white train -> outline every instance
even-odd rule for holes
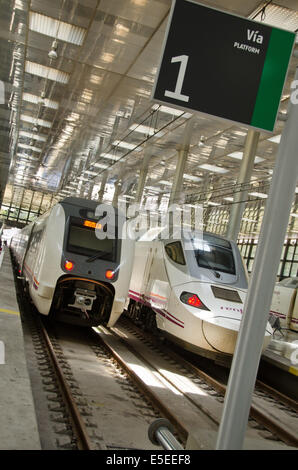
[[[61,201],[46,213],[25,227],[12,239],[11,249],[17,264],[19,272],[27,286],[29,294],[38,311],[43,315],[49,315],[72,323],[93,326],[105,323],[109,326],[113,326],[123,311],[128,292],[131,275],[134,252],[134,241],[118,238],[118,212],[114,223],[115,238],[98,239],[94,230],[106,230],[106,225],[102,226],[99,219],[95,214],[98,202],[69,197]],[[108,211],[111,206],[106,206]]]
[[[236,243],[212,234],[204,233],[202,237],[188,239],[190,234],[180,240],[158,239],[156,235],[151,236],[150,231],[136,242],[134,266],[129,291],[129,301],[127,307],[128,316],[150,327],[156,327],[172,340],[178,343],[184,348],[204,356],[214,358],[233,354],[241,320],[248,283],[247,273]],[[272,328],[268,322],[266,329],[263,348],[267,347],[272,334]]]

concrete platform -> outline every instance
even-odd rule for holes
[[[283,329],[282,332],[276,331],[269,345],[262,355],[258,372],[258,378],[274,388],[276,388],[289,397],[297,401],[298,399],[298,333],[294,331]]]
[[[1,288],[0,293],[0,450],[37,450],[41,448],[30,381],[27,368],[24,347],[24,342],[21,322],[18,305],[16,297],[14,280],[9,250],[6,246],[0,256],[0,284]]]
[[[276,331],[268,347],[262,356],[262,358],[268,362],[273,363],[279,368],[293,375],[298,376],[298,332],[290,330],[283,329],[280,331]]]

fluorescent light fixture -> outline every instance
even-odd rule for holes
[[[109,165],[98,163],[94,163],[93,166],[98,168],[102,168],[104,169],[108,168]]]
[[[41,104],[41,103],[46,107],[48,107],[52,109],[58,109],[59,105],[57,101],[51,100],[46,98],[42,98],[39,96],[28,93],[23,93],[23,100],[29,102],[36,104]]]
[[[37,125],[49,128],[51,128],[52,124],[50,121],[48,121],[41,119],[36,119],[35,117],[22,114],[21,115],[20,119],[26,122],[32,123]]]
[[[39,13],[33,12],[29,12],[29,29],[36,32],[76,45],[81,46],[83,43],[86,32],[86,29],[43,15]]]
[[[119,156],[116,156],[112,154],[108,153],[104,153],[106,154],[101,154],[100,157],[103,158],[113,160],[118,160],[122,157]],[[97,164],[93,165],[96,166],[96,165]]]
[[[153,110],[157,110],[161,112],[162,112],[176,116],[180,116],[185,112],[174,108],[173,108],[162,105],[154,104],[152,107]]]
[[[256,192],[253,192],[249,193],[249,195],[261,198],[267,198],[268,196],[267,194]]]
[[[279,144],[281,139],[281,134],[277,135],[276,135],[267,139],[267,140],[272,142],[277,143]]]
[[[131,130],[152,136],[155,132],[155,130],[148,126],[143,125],[139,124],[134,124],[129,127],[130,131]]]
[[[240,160],[243,158],[243,152],[237,151],[236,151],[229,154],[227,155],[230,157]],[[256,156],[254,160],[255,165],[256,164],[261,162],[265,160],[264,158],[257,156]]]
[[[64,84],[68,84],[70,74],[51,67],[49,67],[33,62],[29,61],[25,61],[25,72],[34,75],[54,81]]]
[[[84,174],[91,175],[96,175],[99,173],[90,170],[86,170],[85,172],[84,170]]]
[[[291,213],[290,215],[293,217],[298,217],[298,214],[296,213]]]
[[[224,197],[224,200],[230,201],[234,201],[234,198],[232,197]]]
[[[109,63],[113,62],[113,61],[115,57],[115,55],[111,53],[104,52],[101,56],[101,60],[104,62]]]
[[[186,174],[185,173],[183,177],[188,180],[195,182],[198,182],[202,180],[202,179],[203,178],[199,177],[193,175]]]
[[[146,186],[146,189],[159,193],[157,192],[160,192],[160,188],[157,188],[153,186]]]
[[[38,157],[28,156],[30,155],[25,154],[17,153],[17,156],[20,158],[33,161],[38,161]]]
[[[224,168],[209,164],[203,164],[198,166],[201,168],[212,172],[219,173],[226,173],[230,170],[228,170]]]
[[[159,183],[162,184],[170,186],[172,186],[172,183],[168,181],[164,180],[160,180]]]
[[[141,149],[140,147],[136,148],[138,144],[129,143],[124,141],[115,140],[112,144],[112,145],[127,149],[132,150],[141,151]]]
[[[219,206],[220,204],[221,203],[211,202],[213,201],[208,201],[207,205],[215,206]]]
[[[163,131],[156,132],[156,130],[149,126],[147,126],[140,124],[133,124],[133,125],[129,127],[129,129],[144,134],[151,136],[155,135],[158,137],[160,137],[164,135],[166,133]]]
[[[44,142],[47,140],[46,136],[44,136],[28,132],[24,131],[20,131],[19,134],[19,136],[23,137],[27,137],[27,138],[39,141]]]
[[[18,147],[19,147],[32,150],[32,151],[39,152],[39,153],[43,150],[37,147],[31,146],[26,144],[18,143]]]
[[[26,162],[19,162],[15,163],[19,166],[19,168],[35,167],[35,164]]]

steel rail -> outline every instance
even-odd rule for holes
[[[53,346],[46,330],[41,320],[39,318],[40,327],[49,355],[52,361],[53,366],[58,379],[61,390],[69,411],[74,427],[74,431],[78,440],[78,446],[79,450],[92,450],[93,448],[92,444],[89,437],[84,423],[78,408],[73,397],[71,390],[67,383],[67,381],[57,359]]]
[[[182,423],[178,419],[168,406],[158,398],[158,395],[148,388],[146,384],[140,379],[128,363],[126,363],[112,346],[105,342],[101,336],[97,336],[97,339],[101,344],[112,356],[122,369],[124,369],[143,394],[149,398],[153,406],[160,412],[171,422],[175,429],[181,440],[186,441],[188,435],[188,431]],[[110,332],[122,341],[124,339],[119,336],[114,331],[108,330]],[[101,329],[104,331],[104,327],[98,327]],[[129,349],[134,350],[131,348],[127,345]],[[135,351],[133,352],[138,355]]]
[[[250,416],[285,443],[290,446],[298,447],[298,435],[285,428],[278,420],[266,414],[260,407],[260,406],[253,403],[250,410]],[[204,380],[218,392],[224,396],[226,392],[226,386],[179,355],[166,347],[162,346],[163,351],[165,352],[176,361],[184,366],[193,373],[194,373]],[[264,386],[264,391],[275,398],[284,403],[295,411],[297,411],[297,402],[285,396],[268,386]],[[150,333],[146,333],[132,323],[130,323],[130,327],[132,327],[148,339],[156,341],[156,339]],[[175,419],[171,412],[171,416],[166,414],[167,418],[174,424],[173,418]],[[262,383],[258,382],[258,386],[262,387]],[[113,331],[113,334],[117,335],[117,333]],[[122,336],[121,339],[123,341]]]

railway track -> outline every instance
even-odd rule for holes
[[[30,357],[36,376],[33,381],[33,393],[35,400],[38,421],[40,425],[42,449],[97,450],[152,450],[157,448],[148,440],[148,427],[155,419],[161,417],[157,410],[153,409],[151,404],[123,371],[107,351],[98,344],[98,338],[89,330],[61,324],[53,325],[46,320],[41,320],[37,315],[31,315],[25,321],[31,332],[37,361],[37,368]],[[36,380],[42,382],[35,392]],[[42,404],[49,410],[42,409]]]
[[[51,394],[55,404],[50,406],[52,413],[60,415],[60,426],[67,437],[61,437],[61,428],[57,429],[59,433],[58,448],[64,448],[86,450],[111,449],[143,449],[142,444],[134,447],[131,442],[124,443],[122,437],[111,440],[102,428],[103,421],[109,427],[111,434],[117,433],[115,427],[119,425],[125,427],[125,422],[120,419],[119,399],[127,402],[125,409],[128,414],[132,412],[131,406],[137,408],[137,413],[146,418],[143,424],[143,442],[147,437],[147,428],[158,417],[164,417],[170,420],[176,431],[176,436],[185,449],[189,432],[193,434],[195,441],[189,446],[197,446],[201,449],[214,449],[224,400],[225,386],[163,345],[157,344],[154,338],[142,331],[125,319],[121,321],[112,329],[98,327],[98,334],[87,330],[75,329],[76,333],[68,335],[68,326],[55,324],[54,331],[37,317],[33,321],[43,344],[51,364],[47,366],[48,377],[46,384],[52,386],[54,379],[60,391]],[[280,399],[278,403],[266,394],[259,383],[252,408],[247,433],[246,448],[282,448],[283,443],[297,448],[297,412],[295,403],[281,404]],[[93,373],[103,367],[97,381],[96,389],[103,386],[102,375],[107,379],[108,369],[117,367],[117,376],[112,379],[120,383],[119,395],[115,405],[115,415],[110,417],[110,424],[105,421],[112,411],[104,416],[97,416],[98,401],[105,400],[100,393],[94,401],[94,396],[87,393]],[[88,347],[90,352],[82,367],[92,369],[91,376],[85,373],[81,378],[78,363],[78,355],[85,354]],[[60,412],[64,408],[62,421]],[[54,372],[48,372],[51,366]],[[70,350],[74,355],[72,360]]]
[[[47,420],[52,420],[58,437],[51,448],[88,450],[93,449],[122,450],[157,449],[147,439],[148,426],[158,417],[164,417],[170,420],[176,431],[176,436],[185,448],[189,433],[194,431],[195,445],[202,449],[214,449],[223,406],[225,386],[157,341],[126,319],[121,320],[112,330],[100,326],[97,333],[82,329],[76,329],[76,334],[68,336],[70,326],[55,324],[54,328],[59,334],[51,332],[51,327],[44,325],[39,316],[33,315],[28,306],[25,321],[30,326],[43,388],[47,395],[49,414]],[[258,384],[249,421],[246,444],[247,448],[278,448],[282,443],[298,448],[297,429],[297,403],[284,397],[273,398],[273,390],[264,391],[263,384]],[[109,375],[114,388],[107,391],[105,396],[100,393]],[[102,412],[107,397],[115,396],[106,412]],[[136,429],[136,434],[127,440],[126,429]],[[126,423],[121,414],[133,415],[133,420]],[[85,356],[84,362],[78,362],[78,356]],[[97,373],[96,384],[90,384]],[[41,402],[39,389],[36,400]],[[138,443],[138,438],[142,433],[143,437]],[[122,434],[118,428],[123,427]],[[119,405],[124,403],[124,409]]]
[[[173,352],[157,344],[152,338],[126,320],[121,320],[111,331],[100,327],[101,338],[114,356],[139,385],[161,411],[172,423],[176,428],[181,439],[185,442],[190,429],[202,428],[203,432],[197,431],[197,438],[202,448],[212,448],[220,421],[226,386],[213,378]],[[297,434],[298,426],[297,403],[260,383],[258,383],[253,399],[247,433],[247,446],[259,445],[262,439],[265,448],[269,447],[274,448],[281,442],[293,447],[298,447],[298,439]],[[148,381],[154,383],[154,378],[164,385],[163,391],[160,385],[148,387]],[[148,375],[140,373],[142,368],[147,367],[149,371]],[[124,346],[129,350],[134,359],[124,353]],[[172,389],[172,397],[167,393],[164,389]],[[181,399],[176,398],[180,395]]]
[[[51,443],[45,442],[44,448],[79,449],[156,449],[146,442],[148,425],[158,417],[167,417],[174,426],[181,443],[185,446],[189,433],[194,431],[196,444],[203,449],[214,449],[218,428],[220,422],[226,386],[160,343],[123,317],[112,330],[99,326],[97,334],[78,329],[79,335],[65,343],[69,327],[55,324],[55,329],[61,333],[62,343],[45,326],[38,315],[32,313],[32,308],[19,286],[22,307],[26,305],[22,316],[25,326],[32,334],[32,350],[36,357],[32,362],[32,369],[39,384],[36,394],[37,409],[42,417],[41,428],[45,427],[45,422],[52,422],[54,429]],[[298,406],[295,402],[258,381],[253,400],[247,434],[247,446],[251,448],[275,448],[284,442],[287,446],[298,447]],[[125,434],[127,428],[137,430],[130,440]],[[122,434],[115,431],[115,423],[124,428]],[[48,403],[48,413],[43,405],[42,393]],[[119,421],[119,413],[132,419]],[[87,358],[78,364],[78,353]],[[106,382],[110,382],[106,391],[100,392]],[[125,407],[121,409],[119,402],[125,402]],[[143,440],[138,440],[139,434],[143,434]],[[95,385],[91,383],[97,375]],[[90,395],[90,382],[93,391]],[[104,410],[107,401],[110,405]]]

